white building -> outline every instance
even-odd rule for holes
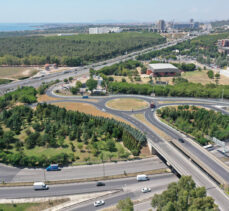
[[[97,27],[93,28],[89,28],[89,34],[100,34],[115,33],[119,33],[123,30],[119,27]]]
[[[149,64],[149,69],[147,70],[147,74],[150,75],[152,74],[154,77],[158,77],[173,76],[180,75],[181,71],[178,68],[171,64],[167,63],[156,63],[154,64]]]

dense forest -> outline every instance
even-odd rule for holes
[[[124,146],[134,155],[138,155],[142,146],[146,143],[146,138],[141,132],[124,123],[111,119],[101,117],[97,117],[74,111],[68,111],[64,108],[62,108],[52,105],[42,104],[38,104],[35,110],[26,106],[17,106],[8,110],[4,109],[0,114],[0,156],[1,162],[22,166],[46,166],[51,163],[66,164],[80,158],[73,153],[81,151],[85,148],[89,151],[96,157],[100,157],[104,153],[108,154],[111,159],[115,152],[118,156],[127,158],[130,154],[123,149],[124,148],[118,149],[116,143],[123,142]],[[27,153],[37,148],[56,149],[62,149],[69,148],[71,149],[69,153],[62,152],[54,155],[50,155],[50,151],[46,156],[35,152],[31,155]]]
[[[111,82],[108,84],[108,88],[111,93],[133,94],[136,94],[149,95],[153,93],[157,96],[167,96],[188,97],[210,98],[222,98],[222,94],[225,99],[229,99],[229,86],[227,85],[223,85],[209,84],[205,85],[188,82],[184,80],[185,81],[181,80],[180,81],[176,81],[176,85],[165,85],[167,86],[161,85],[139,84],[135,84],[123,82]]]
[[[7,107],[15,104],[16,103],[27,103],[29,104],[37,102],[37,100],[36,96],[37,92],[35,88],[31,87],[21,87],[23,88],[18,88],[17,90],[7,93],[4,95],[0,97],[0,112]]]
[[[229,141],[229,115],[223,115],[222,113],[213,111],[214,110],[209,110],[202,108],[197,108],[199,107],[184,105],[186,106],[170,107],[166,107],[159,110],[157,112],[160,116],[162,118],[179,129],[195,137],[198,142],[203,145],[205,145],[210,141],[205,138],[206,134],[211,137],[215,137],[223,141]]]
[[[229,33],[221,33],[219,34],[203,35],[192,40],[188,40],[171,47],[160,50],[154,51],[141,55],[136,58],[139,60],[150,60],[153,58],[160,57],[160,56],[165,58],[168,57],[173,57],[174,55],[173,51],[175,50],[179,50],[181,56],[182,55],[186,55],[195,57],[200,63],[209,64],[214,61],[218,66],[222,67],[228,65],[229,63],[227,56],[224,54],[220,54],[217,49],[217,41],[221,39],[229,38]]]
[[[176,183],[174,182],[168,185],[168,188],[160,194],[155,194],[152,200],[151,204],[153,208],[157,211],[219,211],[218,206],[214,203],[214,199],[212,197],[208,196],[207,197],[206,188],[204,187],[196,187],[196,185],[192,178],[189,176],[182,176],[178,182]]]
[[[16,37],[0,38],[0,65],[42,65],[46,63],[56,63],[60,65],[73,66],[77,66],[93,62],[107,59],[119,55],[123,55],[128,52],[159,44],[165,42],[165,38],[161,37],[159,34],[153,33],[123,32],[124,33],[114,34],[88,35],[84,34],[73,36],[56,36],[44,37],[40,36],[26,37]]]

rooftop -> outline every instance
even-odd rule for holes
[[[154,64],[149,64],[150,67],[154,69],[176,69],[178,68],[173,65],[168,63],[156,63]]]

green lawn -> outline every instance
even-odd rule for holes
[[[0,204],[0,211],[21,211],[30,210],[28,209],[35,206],[39,206],[39,204],[38,203],[26,203],[22,204]]]

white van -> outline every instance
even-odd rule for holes
[[[145,181],[149,180],[148,176],[146,175],[137,175],[137,181]]]
[[[48,185],[47,185],[43,182],[35,182],[33,185],[34,190],[48,190],[49,189]]]

